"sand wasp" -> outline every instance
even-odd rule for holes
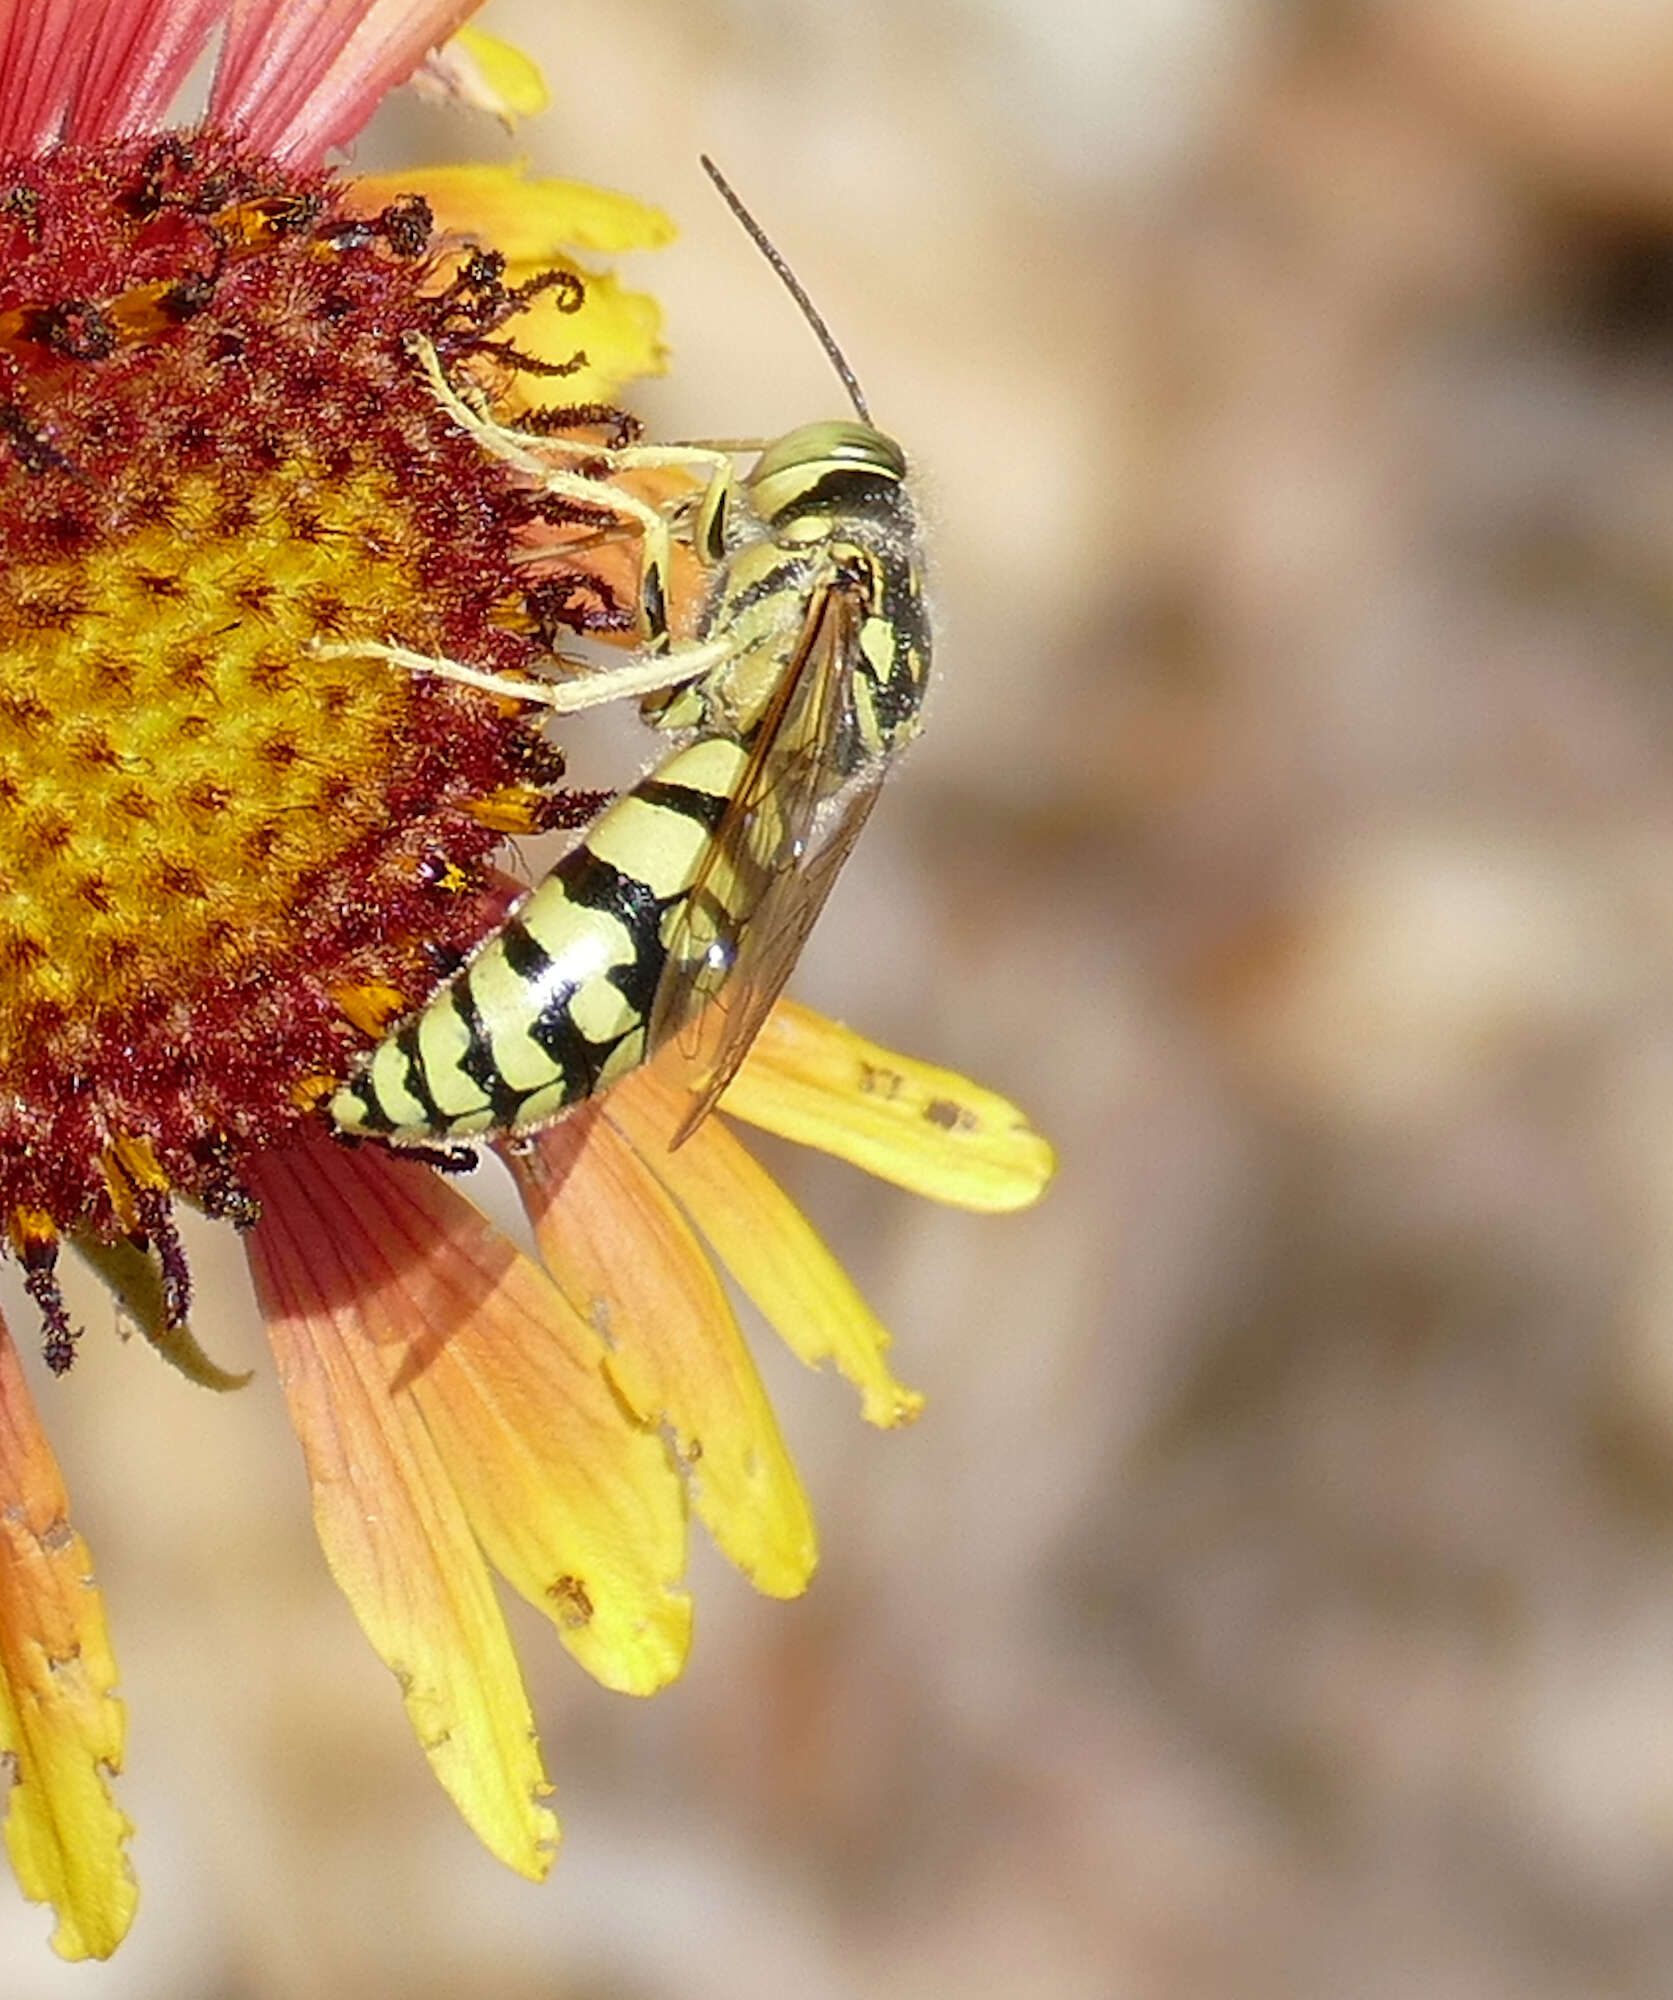
[[[337,1128],[409,1147],[532,1130],[606,1088],[671,1041],[680,1045],[690,1095],[675,1146],[710,1110],[739,1066],[793,967],[897,752],[918,732],[931,651],[903,451],[873,424],[860,386],[801,286],[711,161],[704,167],[797,301],[849,391],[856,418],[805,425],[766,445],[740,480],[730,446],[627,447],[607,455],[612,470],[679,463],[707,470],[707,484],[681,529],[714,575],[696,638],[670,645],[665,620],[669,522],[632,499],[621,511],[644,539],[640,614],[647,644],[635,659],[568,684],[508,680],[389,648],[376,649],[397,663],[567,711],[627,695],[643,695],[647,721],[690,738],[608,807],[468,963],[385,1037],[328,1104]],[[610,507],[618,489],[550,465],[550,440],[499,429],[444,379],[432,350],[423,360],[435,391],[456,418],[558,491]]]

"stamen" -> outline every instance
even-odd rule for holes
[[[36,1304],[44,1328],[43,1359],[53,1375],[64,1375],[72,1365],[81,1330],[70,1318],[56,1274],[59,1240],[49,1221],[40,1214],[20,1211],[13,1224],[14,1239],[23,1269],[25,1288]]]
[[[332,988],[331,997],[344,1019],[369,1038],[378,1038],[390,1023],[408,1011],[413,1003],[396,988],[380,982],[368,982],[364,984]]]
[[[192,1292],[189,1267],[173,1216],[172,1205],[166,1191],[148,1187],[137,1191],[136,1204],[144,1236],[157,1258],[161,1283],[164,1325],[171,1329],[183,1326],[188,1319]]]
[[[478,824],[502,835],[528,835],[544,830],[544,795],[523,786],[509,786],[467,803],[466,809]]]
[[[111,1155],[135,1188],[167,1192],[171,1184],[148,1140],[130,1135],[120,1135],[111,1144]]]
[[[587,351],[578,349],[563,361],[553,361],[528,354],[510,341],[483,339],[473,343],[472,351],[492,356],[506,363],[517,371],[541,378],[558,379],[582,372],[590,365]]]
[[[291,1102],[300,1113],[309,1116],[329,1100],[341,1082],[341,1077],[334,1072],[315,1072],[298,1078],[290,1084],[289,1094]]]
[[[253,1228],[261,1220],[262,1208],[259,1198],[241,1182],[229,1174],[225,1179],[207,1179],[198,1198],[204,1214],[212,1219],[226,1221],[241,1233]]]

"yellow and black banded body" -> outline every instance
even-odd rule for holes
[[[648,1027],[666,955],[666,932],[689,890],[746,759],[739,743],[718,737],[698,740],[675,754],[609,808],[473,959],[375,1050],[367,1067],[340,1092],[330,1109],[338,1126],[411,1144],[535,1127],[603,1088],[646,1058]]]
[[[918,730],[930,655],[915,532],[900,447],[865,422],[807,425],[766,448],[740,488],[729,472],[711,482],[690,532],[716,574],[697,639],[666,654],[672,682],[698,657],[701,675],[646,702],[648,720],[692,737],[613,803],[469,962],[379,1044],[329,1104],[337,1128],[419,1148],[483,1134],[528,1132],[611,1085],[676,1036],[685,1047],[692,1106],[675,1142],[706,1113],[736,1069],[787,976],[894,755]]]

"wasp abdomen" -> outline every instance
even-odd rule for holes
[[[328,1113],[338,1128],[413,1146],[452,1140],[494,1129],[531,1129],[597,1092],[647,1059],[651,1007],[667,954],[666,927],[686,898],[712,836],[744,769],[746,753],[738,741],[711,735],[675,752],[609,808],[473,959],[375,1049],[365,1067],[332,1100]]]

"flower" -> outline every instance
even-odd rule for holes
[[[457,0],[15,0],[0,17],[0,475],[0,1219],[45,1324],[48,1365],[68,1370],[77,1340],[54,1275],[62,1244],[86,1258],[158,1350],[207,1387],[235,1386],[195,1344],[172,1202],[185,1198],[241,1227],[329,1564],[374,1647],[396,1674],[422,1748],[471,1827],[512,1868],[539,1877],[558,1838],[526,1696],[491,1581],[496,1571],[549,1618],[567,1649],[607,1687],[648,1694],[680,1672],[691,1634],[684,1575],[689,1508],[763,1592],[800,1592],[817,1559],[811,1513],[711,1256],[803,1359],[847,1374],[874,1424],[910,1421],[920,1404],[888,1371],[887,1336],[806,1221],[718,1117],[670,1152],[679,1108],[658,1062],[507,1155],[544,1261],[531,1261],[427,1165],[331,1143],[316,1114],[355,1056],[493,927],[504,902],[487,865],[502,838],[588,817],[525,705],[352,652],[365,639],[520,676],[565,632],[630,626],[631,558],[599,533],[598,508],[532,486],[449,419],[413,359],[424,348],[548,430],[584,440],[625,422],[606,401],[660,358],[654,307],[560,254],[660,241],[664,222],[624,199],[467,168],[349,185],[322,163],[420,65],[432,88],[507,112],[535,99],[527,67],[482,37],[446,44],[474,7]],[[0,1326],[0,1746],[14,1766],[5,1839],[25,1893],[54,1905],[64,1956],[107,1956],[130,1925],[137,1897],[110,1780],[124,1729],[99,1593],[9,1334]],[[781,1003],[721,1108],[936,1197],[1000,1211],[1036,1198],[1051,1154],[1004,1100]],[[223,37],[204,127],[162,130],[172,97],[216,27]]]

